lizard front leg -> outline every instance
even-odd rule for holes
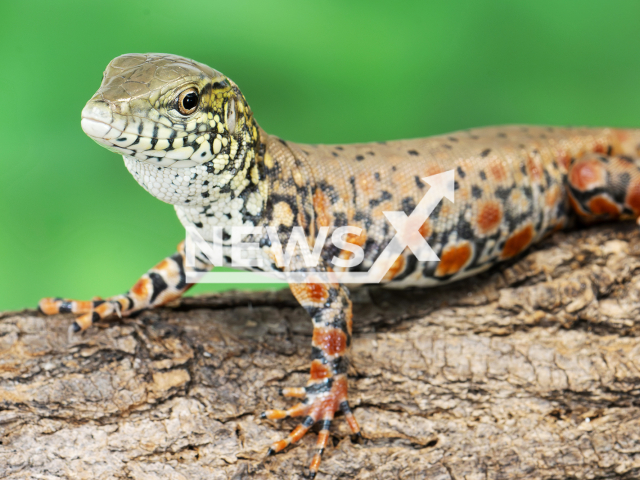
[[[315,454],[310,465],[310,477],[314,478],[318,470],[322,454],[329,440],[329,429],[334,415],[338,410],[342,411],[353,433],[360,436],[360,429],[349,406],[348,399],[347,369],[348,365],[347,353],[351,343],[352,327],[352,307],[347,288],[340,284],[305,283],[291,285],[291,292],[312,317],[313,329],[310,375],[306,387],[284,388],[281,393],[287,397],[294,397],[304,399],[300,403],[287,410],[268,410],[262,414],[262,418],[275,419],[299,416],[305,416],[304,420],[284,439],[273,444],[268,451],[269,455],[278,453],[292,443],[298,442],[315,423],[322,422],[322,427],[318,436]]]
[[[213,267],[202,258],[196,255],[196,267],[189,267],[185,262],[185,249],[183,241],[178,246],[175,254],[163,260],[143,275],[127,293],[104,299],[98,298],[88,301],[82,301],[59,298],[45,298],[39,301],[38,307],[41,312],[47,315],[63,313],[73,313],[79,315],[70,328],[75,332],[87,329],[95,322],[115,314],[122,317],[147,308],[151,308],[165,304],[178,298],[194,284],[186,282],[186,271],[206,272]]]

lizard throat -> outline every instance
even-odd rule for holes
[[[184,168],[158,167],[129,156],[123,156],[125,165],[138,183],[156,198],[175,206],[177,211],[183,211],[192,224],[206,223],[217,225],[242,225],[249,219],[253,224],[264,208],[266,196],[266,183],[262,181],[254,149],[242,150],[245,155],[234,157],[230,167],[216,173],[213,163]]]

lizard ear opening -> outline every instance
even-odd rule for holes
[[[235,134],[236,126],[237,113],[236,108],[236,103],[235,96],[232,96],[228,102],[227,113],[227,117],[226,121],[228,130],[230,135]]]

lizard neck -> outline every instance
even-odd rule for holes
[[[264,207],[260,220],[261,224],[269,225],[285,236],[294,226],[301,226],[307,234],[313,235],[315,222],[312,195],[315,184],[313,173],[309,167],[305,152],[295,143],[285,141],[276,136],[268,135],[261,131],[260,170],[264,177],[266,197]]]

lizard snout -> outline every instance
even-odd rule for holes
[[[125,123],[114,111],[110,104],[100,99],[91,99],[82,110],[81,117],[81,126],[84,132],[91,138],[101,145],[117,153],[123,153],[112,147],[117,146],[118,139],[122,137],[124,130]]]

